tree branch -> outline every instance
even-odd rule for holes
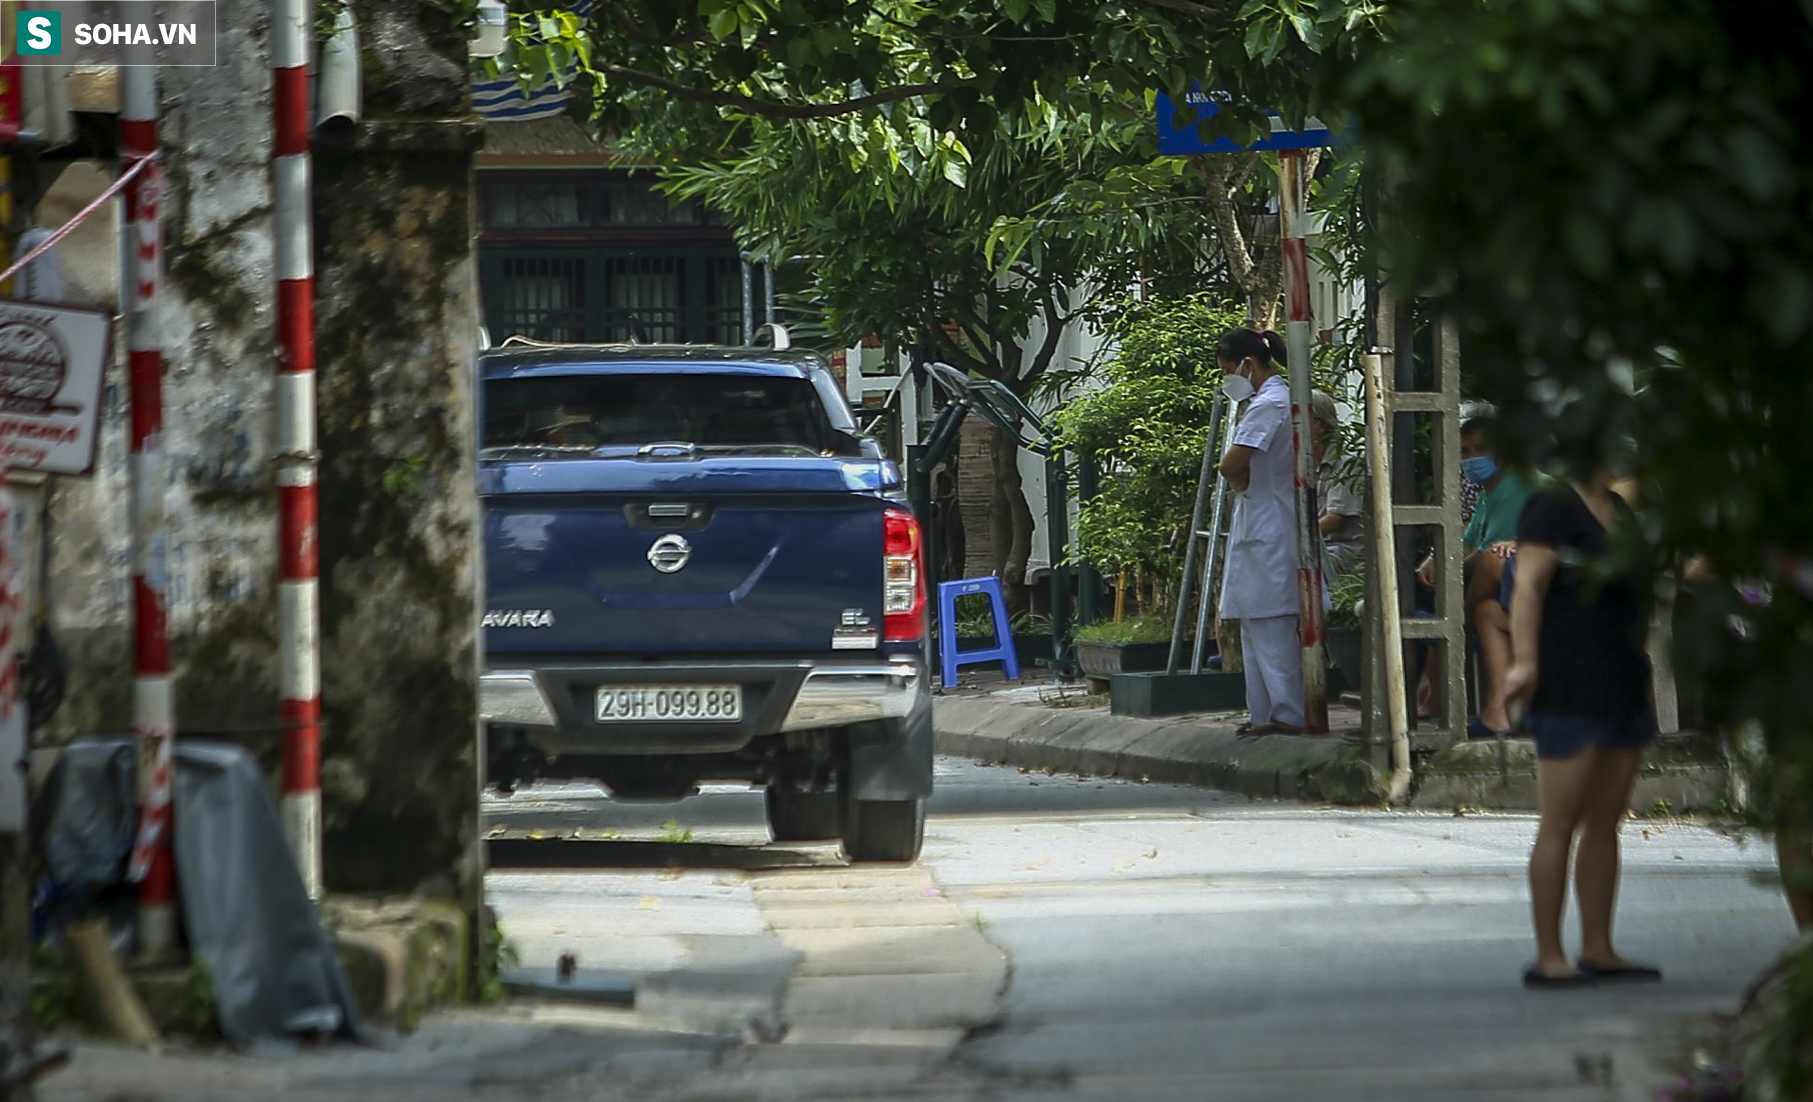
[[[1203,172],[1209,185],[1208,197],[1222,253],[1235,282],[1250,293],[1255,263],[1235,211],[1227,172],[1211,166],[1208,158],[1203,158]]]
[[[1007,21],[998,18],[981,31],[964,33],[937,32],[936,38],[953,41],[972,40],[1012,42],[1048,42],[1077,40],[1085,37],[1078,33],[1058,35],[1006,35],[993,33]],[[881,21],[914,35],[923,33],[920,27],[905,22],[885,12],[875,12]]]
[[[1224,12],[1190,0],[1142,0],[1146,5],[1177,12],[1199,20],[1226,25],[1232,22]]]
[[[666,38],[643,29],[622,5],[611,0],[604,0],[602,6],[603,10],[625,35],[633,41],[647,45],[665,48],[701,44],[702,40],[695,38]]]
[[[1061,295],[1068,299],[1062,290],[1054,287],[1044,302],[1046,329],[1044,337],[1035,353],[1030,368],[1017,380],[1014,388],[1017,396],[1024,398],[1048,370],[1055,356],[1065,327],[1073,315],[1061,315],[1057,298]]]
[[[737,107],[755,114],[776,118],[803,119],[829,118],[857,112],[873,106],[976,85],[978,81],[973,78],[948,82],[929,82],[904,86],[835,103],[794,104],[696,88],[656,75],[615,65],[598,70],[604,75],[669,92],[678,97],[712,105]]]
[[[943,349],[945,362],[970,370],[977,371],[986,375],[995,365],[981,360],[954,341],[941,325],[926,326],[925,331],[932,344]]]
[[[1244,189],[1260,166],[1260,158],[1255,156],[1240,157],[1241,166],[1236,174],[1232,174],[1228,182],[1228,187],[1230,198],[1234,192]]]

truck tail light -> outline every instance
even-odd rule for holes
[[[884,513],[884,584],[885,640],[892,642],[917,641],[926,634],[926,596],[923,575],[922,553],[923,543],[920,525],[911,512],[889,510]]]

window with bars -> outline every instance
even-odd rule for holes
[[[742,264],[734,251],[726,249],[620,250],[575,246],[537,249],[495,248],[481,253],[481,284],[486,326],[495,341],[519,334],[542,341],[741,344],[743,329]]]
[[[646,180],[615,170],[490,170],[479,174],[484,231],[480,244],[481,287],[486,326],[495,341],[517,334],[550,341],[591,342],[627,341],[738,344],[743,335],[743,269],[730,231],[695,203],[675,207]]]

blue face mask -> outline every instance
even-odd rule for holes
[[[1468,481],[1476,484],[1483,485],[1491,480],[1498,472],[1498,468],[1492,456],[1474,456],[1461,461],[1460,467],[1463,477]]]

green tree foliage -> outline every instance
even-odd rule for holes
[[[1021,115],[1040,100],[1068,99],[1082,115],[1100,104],[1138,100],[1158,88],[1180,93],[1199,79],[1236,94],[1232,122],[1252,132],[1267,125],[1258,105],[1282,105],[1288,116],[1319,112],[1332,106],[1335,70],[1315,64],[1319,57],[1345,55],[1384,23],[1384,0],[1001,0],[701,0],[681,5],[658,0],[597,0],[589,24],[550,9],[519,17],[516,49],[505,58],[533,80],[575,64],[596,85],[604,123],[613,134],[642,123],[639,90],[654,90],[667,99],[748,116],[802,119],[834,117],[915,99],[930,104],[935,127],[985,129],[1002,115]]]
[[[1234,92],[1236,102],[1215,122],[1219,132],[1249,135],[1269,125],[1256,104],[1284,104],[1290,116],[1329,108],[1330,69],[1311,63],[1321,54],[1341,55],[1384,20],[1382,5],[1364,0],[1149,0],[1059,4],[1052,0],[980,4],[964,0],[706,0],[680,6],[651,0],[598,0],[588,21],[555,9],[517,16],[513,45],[503,61],[530,81],[571,71],[590,94],[599,131],[633,159],[666,167],[676,193],[705,200],[732,219],[748,247],[769,261],[802,256],[829,334],[846,340],[875,332],[910,336],[932,356],[1025,390],[1050,367],[1059,325],[1087,303],[1078,291],[1142,281],[1165,293],[1256,275],[1247,251],[1218,249],[1203,225],[1233,226],[1230,191],[1248,199],[1253,175],[1203,171],[1205,164],[1156,157],[1152,112],[1159,87],[1180,95],[1196,80]],[[1048,336],[1037,348],[1021,348],[1036,318]]]
[[[1081,507],[1077,531],[1077,553],[1107,573],[1135,572],[1165,581],[1173,580],[1181,563],[1211,412],[1221,376],[1214,357],[1219,337],[1243,323],[1245,314],[1206,294],[1182,297],[1121,300],[1103,309],[1104,329],[1111,342],[1099,368],[1105,387],[1069,403],[1055,418],[1068,448],[1094,457],[1101,467],[1100,493]]]
[[[1813,672],[1813,519],[1806,474],[1813,469],[1813,435],[1800,424],[1813,399],[1807,351],[1813,318],[1813,161],[1804,156],[1801,128],[1813,104],[1813,13],[1805,3],[1771,0],[1735,7],[1712,0],[1545,0],[1526,4],[1400,0],[1395,41],[1351,76],[1372,155],[1392,176],[1382,255],[1402,284],[1435,287],[1462,324],[1464,364],[1511,420],[1510,441],[1532,459],[1583,468],[1612,460],[1633,434],[1647,484],[1643,515],[1665,562],[1706,553],[1726,582],[1700,591],[1681,643],[1710,681],[1715,720],[1762,719],[1782,765],[1806,793],[1813,724],[1801,690]]]
[[[1126,122],[1096,133],[1052,111],[1032,128],[1010,129],[1004,121],[989,131],[960,135],[931,125],[925,103],[891,104],[866,115],[806,121],[752,118],[726,125],[738,134],[734,150],[671,162],[663,173],[673,194],[701,200],[730,219],[750,251],[776,265],[793,259],[809,281],[803,297],[821,309],[826,333],[845,345],[872,333],[906,338],[931,358],[1004,382],[1023,395],[1052,367],[1063,328],[1091,298],[1089,288],[1130,278],[1130,266],[1119,253],[1104,253],[1088,238],[1057,232],[1039,236],[1020,262],[999,273],[987,255],[987,235],[996,220],[1053,194],[1106,164],[1152,155],[1147,134]],[[627,147],[652,158],[664,147],[659,136],[638,128],[625,139]],[[1195,270],[1197,254],[1185,243],[1163,260],[1166,267]],[[1040,338],[1028,346],[1036,322]]]
[[[1511,443],[1529,458],[1577,469],[1624,461],[1631,438],[1644,487],[1641,512],[1658,569],[1697,553],[1709,557],[1717,578],[1689,595],[1676,631],[1687,686],[1703,692],[1709,721],[1726,729],[1752,719],[1765,731],[1777,811],[1806,819],[1813,804],[1813,715],[1805,695],[1813,676],[1813,434],[1803,424],[1813,403],[1813,166],[1802,134],[1813,105],[1813,4],[1781,0],[1735,5],[1716,0],[1396,0],[1393,40],[1347,76],[1374,163],[1389,173],[1381,257],[1402,285],[1431,288],[1461,323],[1465,369],[1504,408]],[[1784,1044],[1784,1097],[1800,1097],[1813,1083],[1806,1032],[1813,1015],[1813,958],[1798,964],[1793,1041]]]

